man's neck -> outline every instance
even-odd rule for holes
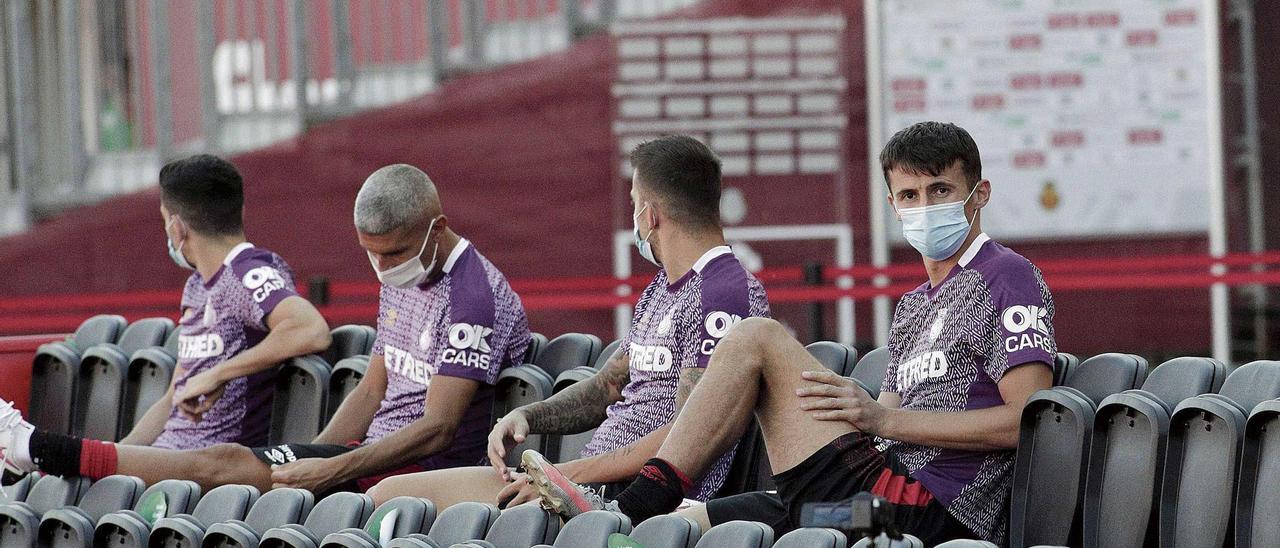
[[[952,256],[940,261],[935,261],[926,257],[923,261],[930,280],[930,288],[936,288],[942,283],[982,232],[980,225],[975,221],[961,246]]]
[[[670,284],[679,279],[691,270],[696,262],[709,250],[718,246],[726,245],[722,232],[718,229],[693,234],[679,233],[673,234],[662,242],[663,253],[662,262]]]
[[[198,271],[205,280],[209,280],[218,272],[227,256],[234,247],[246,241],[243,234],[229,236],[202,237],[198,239],[192,239],[185,250],[189,255],[189,259],[193,261]]]

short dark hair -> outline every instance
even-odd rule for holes
[[[721,161],[711,149],[701,142],[691,137],[679,135],[669,135],[642,143],[630,153],[630,163],[638,172],[645,188],[653,191],[659,196],[668,213],[679,223],[693,227],[711,227],[720,225],[719,206],[721,191]]]
[[[981,162],[977,145],[968,132],[955,124],[929,121],[914,124],[897,132],[884,147],[879,157],[886,183],[889,184],[889,172],[894,169],[911,173],[936,176],[952,166],[958,159],[961,163],[967,186],[972,189],[981,179]]]
[[[177,214],[188,227],[197,233],[209,235],[234,235],[242,232],[243,189],[241,176],[231,163],[219,157],[205,154],[193,156],[168,163],[161,170],[159,175],[162,201],[171,214]]]

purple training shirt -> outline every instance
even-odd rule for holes
[[[519,364],[531,339],[523,305],[501,272],[463,238],[449,254],[440,277],[416,287],[401,289],[383,285],[381,289],[377,334],[372,353],[384,357],[387,374],[386,392],[368,430],[364,444],[372,443],[422,418],[432,378],[439,375],[476,380],[480,385],[449,447],[443,451],[418,462],[425,470],[481,464],[485,454],[488,433],[491,426],[494,389],[501,369]]]
[[[598,455],[627,446],[675,419],[675,402],[680,374],[685,368],[706,368],[715,344],[742,318],[753,316],[769,317],[769,307],[764,288],[756,278],[741,265],[728,246],[719,246],[707,251],[683,277],[669,284],[665,269],[661,270],[640,296],[630,329],[619,346],[619,352],[628,352],[630,381],[621,394],[623,399],[607,408],[607,417],[582,452],[583,457]],[[703,502],[713,496],[723,483],[734,453],[731,448],[695,485],[689,496]]]
[[[997,384],[1009,369],[1029,363],[1053,364],[1057,352],[1052,321],[1054,313],[1053,299],[1037,268],[1022,256],[980,234],[943,282],[933,289],[927,283],[903,296],[895,312],[889,339],[890,363],[881,391],[901,394],[901,408],[939,412],[955,412],[993,407],[1004,403]],[[1007,502],[1010,494],[1014,452],[947,449],[885,440],[882,447],[902,464],[956,519],[990,542],[1002,543],[1006,533]]]
[[[207,281],[196,271],[188,279],[182,297],[175,393],[180,392],[191,377],[206,371],[261,342],[268,333],[266,318],[283,299],[296,295],[292,270],[276,253],[242,242],[229,252],[221,268]],[[152,446],[169,449],[196,449],[220,443],[237,443],[249,446],[266,445],[269,428],[275,368],[227,382],[223,396],[196,423],[183,417],[175,405],[162,431]]]

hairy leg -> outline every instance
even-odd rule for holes
[[[202,449],[181,451],[141,446],[117,445],[117,473],[136,476],[142,479],[149,485],[165,479],[182,479],[195,481],[206,491],[218,486],[229,484],[250,484],[264,492],[272,488],[270,466],[255,457],[249,448],[235,444],[221,444]]]
[[[429,499],[435,504],[437,512],[441,511],[450,506],[463,502],[475,502],[494,503],[499,493],[506,485],[501,476],[491,467],[464,467],[459,468],[436,470],[394,476],[384,479],[367,492],[377,505],[398,496],[411,496]]]
[[[795,393],[797,389],[815,384],[802,378],[801,373],[806,370],[819,371],[824,369],[777,321],[761,318],[748,318],[739,323],[718,343],[704,376],[690,396],[657,455],[692,478],[701,477],[722,453],[740,438],[753,411],[760,423],[773,471],[778,473],[792,468],[839,436],[855,431],[852,425],[842,422],[818,421],[800,407],[801,400]]]

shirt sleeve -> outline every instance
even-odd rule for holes
[[[719,341],[742,319],[751,315],[749,282],[745,270],[739,268],[734,271],[727,271],[713,277],[709,274],[701,295],[700,318],[695,350],[696,358],[691,366],[704,368],[708,365],[712,354]]]
[[[447,339],[438,357],[438,375],[457,377],[475,380],[489,384],[496,384],[496,370],[501,367],[501,357],[493,351],[495,310],[491,299],[486,307],[483,303],[452,303],[446,335]]]
[[[898,373],[897,375],[898,364],[896,360],[891,357],[887,366],[885,376],[881,384],[880,389],[880,393],[895,393],[900,394],[901,390],[898,383]]]
[[[267,261],[249,260],[237,264],[233,271],[249,296],[248,315],[248,323],[257,329],[267,330],[266,319],[278,304],[286,298],[297,295],[292,274],[289,270]]]
[[[995,315],[994,321],[996,333],[995,343],[987,360],[986,371],[992,380],[998,382],[1007,370],[1026,363],[1037,362],[1053,365],[1057,350],[1052,319],[1054,314],[1052,299],[1037,269],[1024,259],[1021,263],[1005,270],[991,281],[988,287]]]
[[[388,305],[389,297],[386,285],[380,288],[378,317],[376,323],[376,336],[370,352],[372,356],[383,356],[385,352],[385,332],[388,327],[387,322],[390,307]]]

